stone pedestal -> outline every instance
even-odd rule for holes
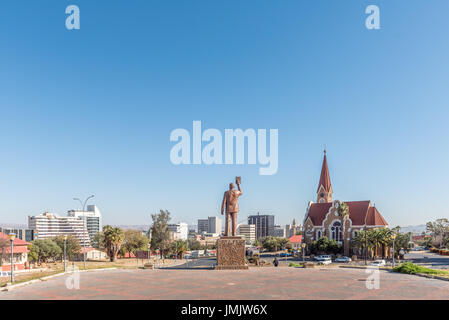
[[[235,237],[230,236],[226,237],[221,237],[217,242],[217,263],[215,267],[216,270],[227,270],[248,269],[248,265],[246,264],[245,249],[245,240],[240,237]]]

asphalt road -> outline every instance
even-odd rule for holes
[[[431,268],[438,269],[449,269],[449,256],[445,256],[436,254],[429,251],[412,251],[406,254],[404,258],[409,261],[417,264]]]
[[[217,258],[213,257],[211,258],[207,258],[189,259],[186,263],[170,267],[164,267],[160,269],[213,269],[216,263],[216,259]]]

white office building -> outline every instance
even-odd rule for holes
[[[222,221],[219,217],[215,216],[211,217],[206,218],[208,219],[198,219],[198,233],[201,234],[205,233],[216,234],[221,234],[222,232]]]
[[[179,222],[181,223],[172,224],[168,224],[169,232],[170,230],[170,235],[173,240],[187,240],[188,238],[188,224],[183,222]]]
[[[237,228],[237,235],[243,236],[247,243],[248,244],[252,244],[255,242],[256,238],[256,225],[254,224],[239,224]]]
[[[62,217],[53,213],[46,212],[36,216],[28,216],[28,228],[34,230],[34,239],[42,239],[51,238],[62,235],[72,235],[77,238],[81,246],[90,246],[90,240],[85,220],[70,216]]]
[[[86,225],[90,240],[93,244],[95,235],[102,230],[102,217],[101,213],[96,205],[88,205],[86,211],[78,210],[68,210],[68,217],[75,217],[86,221]]]
[[[213,234],[221,234],[222,232],[222,220],[218,217],[214,216],[212,217],[208,217],[208,231],[206,232]]]

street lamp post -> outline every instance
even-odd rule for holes
[[[66,247],[67,235],[64,235],[63,239],[64,237],[64,272],[66,272]]]
[[[367,255],[368,251],[367,244],[367,216],[368,216],[366,213],[365,220],[364,228],[365,234],[365,249],[364,247],[365,251],[364,258],[365,265],[367,265]]]
[[[8,236],[9,240],[10,240],[11,250],[11,285],[14,281],[14,267],[13,250],[13,242],[15,238],[15,234],[14,233],[10,233]]]
[[[78,201],[81,203],[83,212],[84,230],[84,233],[87,233],[87,222],[85,218],[85,207],[87,203],[88,200],[94,197],[94,195],[90,195],[92,196],[87,197],[83,203],[79,198],[73,198],[73,200]],[[83,244],[83,259],[84,269],[86,269],[86,240],[84,237]]]
[[[148,263],[150,263],[150,249],[151,245],[149,242],[147,246],[148,252]]]
[[[302,249],[303,263],[305,263],[305,253],[306,243],[302,243],[301,245]]]
[[[392,236],[393,244],[393,269],[395,266],[395,241],[396,235],[393,234]]]

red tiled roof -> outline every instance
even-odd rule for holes
[[[20,239],[16,237],[13,241],[13,245],[16,246],[26,246],[30,244],[30,243]],[[7,239],[9,241],[8,235],[2,232],[0,232],[0,239]]]
[[[324,158],[323,160],[321,173],[317,191],[318,192],[322,184],[326,192],[329,192],[331,187],[331,184],[329,171],[327,163],[327,160],[326,153],[324,153]]]
[[[321,225],[325,217],[332,205],[332,203],[314,203],[310,205],[308,216],[312,221],[313,225]]]
[[[290,236],[289,241],[292,243],[301,243],[302,241],[302,235],[295,235],[291,237]]]
[[[24,253],[29,252],[29,251],[27,247],[30,243],[22,240],[18,238],[15,238],[13,241],[13,252],[16,253]],[[9,240],[10,241],[7,234],[0,232],[0,239],[7,239],[9,244]],[[9,245],[3,248],[3,252],[4,254],[12,252],[10,250],[10,245]]]
[[[413,236],[412,239],[415,240],[422,240],[426,238],[431,238],[431,237],[430,235],[426,235],[422,236],[423,235],[416,235],[418,236]]]
[[[348,205],[349,209],[349,217],[351,220],[353,225],[365,225],[365,219],[367,215],[369,207],[370,207],[370,201],[351,201],[349,202],[344,202]],[[367,225],[369,225],[369,222],[367,218]]]
[[[370,207],[370,201],[349,201],[344,203],[348,204],[349,212],[349,217],[352,221],[352,225],[365,225],[365,218],[368,226],[389,225],[375,207]],[[312,220],[313,225],[321,225],[325,217],[332,205],[332,203],[314,203],[310,205],[308,217]]]
[[[15,253],[24,253],[29,252],[27,246],[14,246],[13,251]],[[5,254],[10,254],[11,250],[10,251],[10,246],[8,246],[3,248],[3,252]],[[1,251],[2,249],[0,249],[0,253]]]
[[[370,207],[368,212],[367,221],[367,225],[380,226],[380,225],[384,226],[389,225],[375,207]]]

